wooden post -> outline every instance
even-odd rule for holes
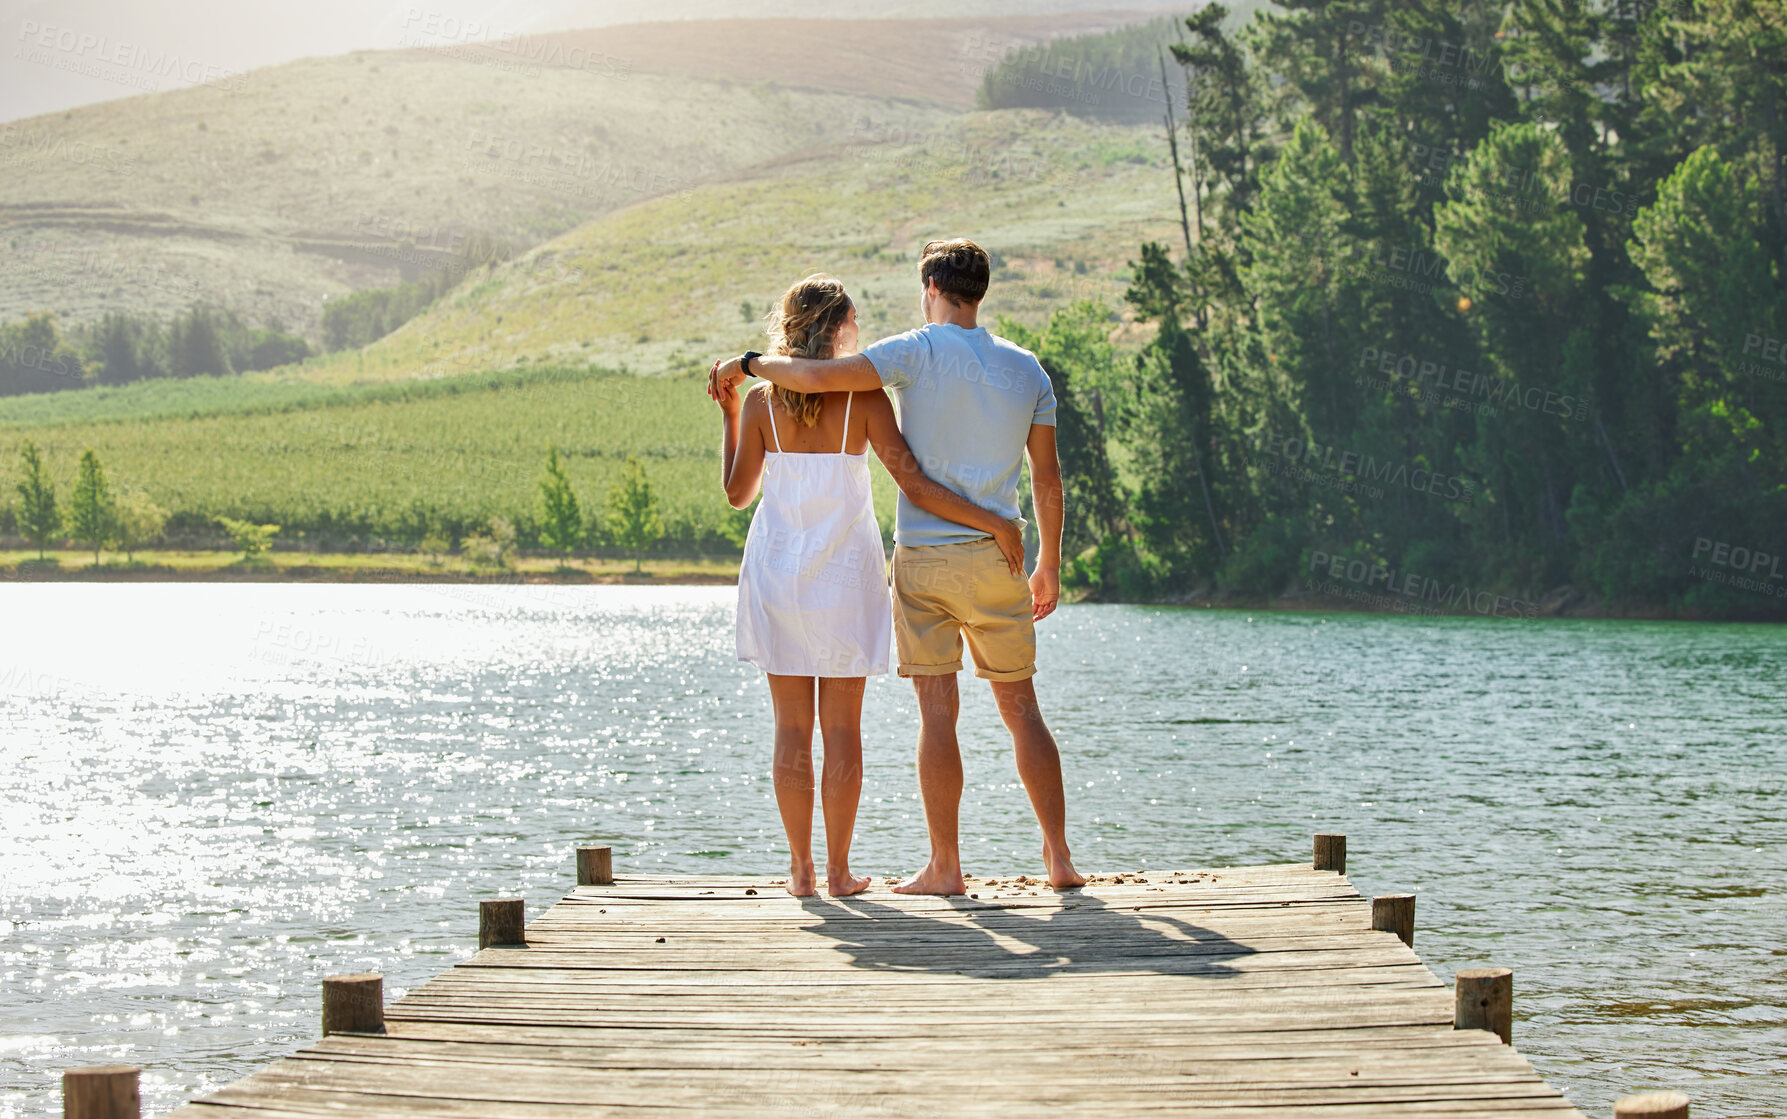
[[[325,1037],[337,1033],[381,1033],[385,1032],[382,984],[382,976],[375,974],[346,974],[324,978],[323,983],[323,1013],[322,1032]]]
[[[1660,1091],[1630,1096],[1621,1099],[1615,1104],[1614,1119],[1689,1119],[1689,1097],[1679,1092],[1671,1091]]]
[[[479,948],[483,949],[495,946],[525,946],[524,900],[520,898],[481,901],[480,905]]]
[[[1372,912],[1372,926],[1374,930],[1395,932],[1408,947],[1413,947],[1415,894],[1398,894],[1373,897]]]
[[[1504,1044],[1511,1044],[1512,974],[1508,968],[1462,969],[1455,974],[1455,1029],[1480,1029],[1496,1033]]]
[[[99,1066],[68,1070],[63,1073],[63,1119],[140,1119],[139,1068],[132,1066]]]
[[[576,856],[577,876],[578,885],[613,885],[611,848],[607,846],[577,848]]]
[[[1313,870],[1331,870],[1344,875],[1346,839],[1345,835],[1317,833],[1314,838]]]

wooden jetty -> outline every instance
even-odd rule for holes
[[[1413,952],[1413,898],[1365,899],[1344,877],[1344,849],[1317,837],[1314,863],[1101,876],[1082,890],[1057,892],[1025,876],[973,880],[964,898],[905,897],[879,883],[857,898],[790,898],[773,877],[611,874],[606,849],[584,849],[578,888],[522,929],[518,899],[484,903],[479,953],[385,1007],[374,975],[325,983],[327,1037],[175,1113],[185,1119],[375,1116],[820,1115],[1105,1115],[1192,1113],[1206,1117],[1565,1117],[1581,1115],[1507,1043],[1509,976],[1496,968],[1448,990]]]

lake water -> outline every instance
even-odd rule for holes
[[[522,893],[535,914],[570,887],[575,844],[610,842],[619,868],[779,873],[787,864],[765,762],[771,733],[763,681],[733,659],[730,587],[14,585],[0,587],[0,1116],[59,1114],[59,1070],[98,1062],[142,1064],[146,1113],[158,1114],[315,1039],[322,975],[382,971],[390,998],[472,953],[477,899]],[[1591,1116],[1625,1092],[1673,1085],[1691,1094],[1698,1119],[1787,1113],[1787,918],[1782,881],[1787,822],[1787,630],[1756,626],[1268,614],[1070,605],[1041,627],[1039,684],[1064,752],[1073,847],[1082,870],[1305,861],[1315,830],[1348,834],[1350,875],[1364,893],[1417,892],[1417,948],[1440,975],[1487,962],[1515,969],[1517,1045]],[[926,848],[911,764],[915,706],[903,682],[881,678],[867,691],[864,799],[856,866],[880,876],[917,868]],[[965,687],[966,846],[971,873],[1037,870],[1037,833],[984,684]]]

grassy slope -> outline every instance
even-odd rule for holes
[[[295,61],[206,86],[127,98],[0,126],[0,228],[9,266],[0,271],[0,321],[41,309],[82,321],[114,308],[167,315],[201,299],[310,332],[328,296],[416,276],[468,238],[481,235],[525,249],[602,213],[792,153],[858,139],[866,128],[924,129],[970,103],[985,47],[1119,24],[1134,13],[1086,13],[1029,19],[924,21],[792,20],[649,24],[533,36],[504,48],[464,43]]]
[[[508,367],[520,362],[593,362],[648,373],[685,372],[762,337],[756,318],[792,279],[814,271],[835,271],[857,296],[864,334],[871,337],[916,325],[916,252],[932,237],[971,234],[1003,260],[986,310],[1037,322],[1069,299],[1099,298],[1118,305],[1126,283],[1125,263],[1143,239],[1169,237],[1175,230],[1168,169],[1150,130],[1100,125],[1032,111],[969,114],[923,134],[879,129],[857,144],[818,154],[735,181],[633,206],[557,239],[520,261],[471,278],[441,305],[360,354],[336,355],[305,372],[333,381],[396,378]]]
[[[0,128],[0,215],[10,266],[0,273],[0,320],[48,309],[78,321],[115,308],[166,314],[204,298],[248,315],[311,330],[330,296],[420,273],[471,237],[489,237],[525,248],[602,213],[812,145],[838,142],[863,118],[923,126],[943,118],[942,108],[829,91],[740,86],[637,73],[622,77],[540,66],[516,74],[461,57],[413,51],[304,60],[247,75],[239,84],[174,91],[93,106]]]
[[[986,308],[1036,322],[1066,299],[1095,296],[1117,302],[1125,282],[1119,263],[1142,238],[1169,236],[1174,218],[1147,132],[1019,112],[970,115],[916,143],[874,145],[803,161],[747,181],[708,186],[612,214],[540,248],[537,258],[495,268],[367,353],[310,367],[226,381],[154,383],[0,401],[6,445],[28,435],[43,446],[66,492],[81,449],[93,446],[120,483],[140,485],[177,513],[246,516],[287,524],[402,537],[431,519],[459,526],[495,514],[529,516],[546,443],[559,445],[586,506],[598,502],[627,453],[643,455],[672,519],[716,529],[728,512],[713,480],[717,422],[693,375],[715,354],[736,350],[760,336],[738,311],[744,299],[758,310],[790,279],[819,268],[838,272],[860,297],[865,336],[906,328],[916,319],[914,249],[929,236],[970,231],[1005,259]],[[604,376],[597,368],[621,362],[662,376]],[[885,520],[892,498],[883,475],[878,499]],[[494,390],[484,370],[513,368]]]

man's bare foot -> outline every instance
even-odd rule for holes
[[[785,888],[788,893],[797,897],[815,896],[817,891],[815,884],[816,878],[814,865],[809,862],[805,864],[791,864],[789,879]]]
[[[827,893],[834,897],[844,897],[860,893],[868,889],[871,884],[871,878],[851,874],[847,869],[840,872],[834,872],[827,868]]]
[[[1044,860],[1048,873],[1047,878],[1051,887],[1058,889],[1072,888],[1084,885],[1086,881],[1085,876],[1078,873],[1071,864],[1070,858],[1065,855],[1057,856],[1045,849]]]
[[[893,887],[893,892],[905,894],[934,895],[960,895],[966,892],[965,883],[959,867],[945,869],[933,862],[918,874]]]

